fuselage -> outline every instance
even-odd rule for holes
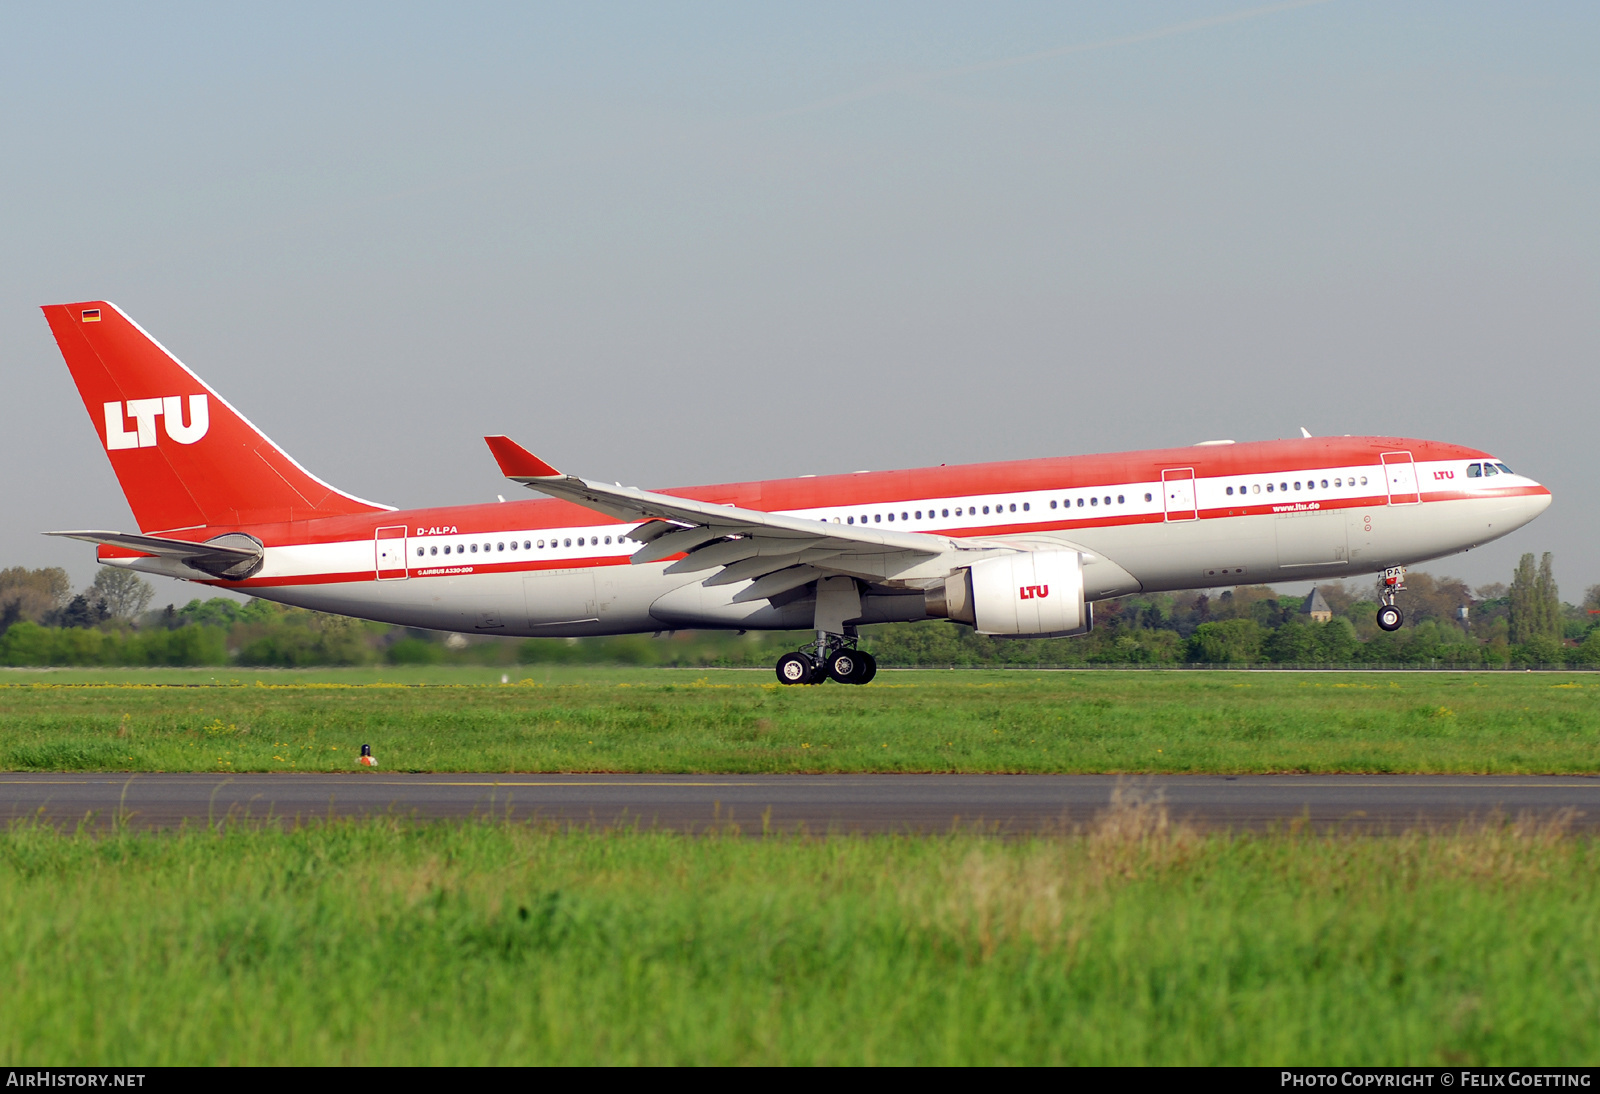
[[[1532,520],[1550,504],[1550,491],[1479,450],[1443,443],[1385,436],[1300,439],[751,482],[662,490],[662,494],[837,524],[929,533],[1027,550],[1074,549],[1084,553],[1084,592],[1090,601],[1133,593],[1357,576],[1453,554],[1498,538]],[[290,604],[416,627],[494,634],[555,637],[646,632],[675,628],[804,629],[811,627],[814,604],[802,595],[737,604],[738,584],[705,586],[702,574],[668,574],[673,558],[633,565],[635,523],[615,521],[568,501],[527,500],[207,528],[208,537],[242,531],[266,545],[263,566],[247,580],[205,582]],[[864,590],[861,623],[927,618],[922,592],[889,580]],[[101,547],[101,561],[194,579],[194,572],[114,547]]]

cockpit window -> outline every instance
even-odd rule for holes
[[[1494,464],[1490,463],[1486,463],[1483,465],[1485,477],[1499,474],[1499,472]]]
[[[1506,465],[1502,463],[1498,463],[1494,465],[1499,468],[1500,472],[1507,474],[1514,474],[1514,472]]]
[[[1466,477],[1471,478],[1481,477],[1482,472],[1481,465],[1477,463],[1468,464],[1466,471]]]

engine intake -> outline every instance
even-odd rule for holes
[[[1079,552],[1066,550],[1025,551],[987,558],[947,579],[943,588],[926,593],[928,615],[972,624],[979,633],[1000,637],[1062,637],[1086,633],[1092,626],[1092,609],[1085,601],[1082,562]]]

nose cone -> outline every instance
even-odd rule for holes
[[[1553,496],[1549,490],[1541,485],[1534,483],[1534,489],[1528,493],[1512,498],[1505,499],[1506,504],[1504,520],[1513,527],[1520,527],[1530,522],[1544,512],[1551,504]]]

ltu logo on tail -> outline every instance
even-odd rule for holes
[[[1028,586],[1020,587],[1019,591],[1020,595],[1020,599],[1047,598],[1049,589],[1048,585],[1034,585]]]
[[[127,400],[125,416],[122,402],[108,402],[104,403],[105,441],[108,450],[154,447],[157,443],[156,418],[162,416],[167,436],[178,444],[193,444],[206,435],[209,427],[208,398],[206,394],[188,395],[188,425],[183,422],[183,396]],[[134,419],[135,429],[130,431],[125,428],[127,418]]]

